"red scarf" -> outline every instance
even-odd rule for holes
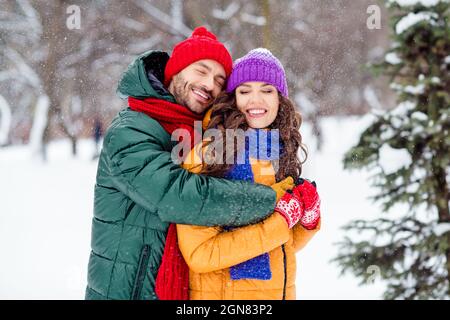
[[[167,236],[161,264],[155,282],[155,292],[160,300],[189,300],[189,269],[179,249],[177,238],[176,224],[170,224]],[[128,104],[132,110],[144,113],[158,121],[165,130],[170,134],[176,129],[182,128],[189,131],[191,138],[190,145],[191,149],[195,145],[194,136],[194,121],[201,121],[203,116],[194,113],[187,108],[183,106],[163,100],[148,98],[141,100],[132,97],[128,97]],[[200,139],[202,135],[197,135]]]

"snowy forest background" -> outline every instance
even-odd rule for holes
[[[171,52],[173,45],[188,36],[196,26],[206,25],[225,43],[235,59],[256,47],[267,47],[282,61],[287,73],[290,95],[303,117],[301,132],[310,152],[303,175],[316,181],[322,198],[323,229],[298,256],[297,299],[446,299],[450,298],[449,155],[450,71],[449,0],[344,0],[330,1],[282,0],[191,0],[70,1],[0,0],[0,250],[3,262],[0,266],[0,299],[82,299],[86,282],[96,165],[95,127],[105,130],[116,113],[126,105],[115,94],[118,78],[135,56],[149,49],[159,49]],[[367,230],[382,236],[363,236]],[[418,178],[414,165],[424,173]],[[412,188],[418,181],[426,187]],[[425,126],[423,130],[411,131],[419,125]],[[369,224],[381,218],[381,223]]]

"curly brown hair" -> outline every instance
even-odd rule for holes
[[[238,143],[233,146],[234,153],[230,154],[221,154],[221,158],[215,159],[216,155],[213,154],[219,144],[223,147],[224,139],[227,129],[236,130],[241,129],[245,131],[249,128],[244,114],[237,108],[235,93],[222,92],[215,100],[211,107],[211,117],[207,129],[215,129],[220,131],[219,139],[215,140],[207,139],[203,142],[203,147],[204,156],[214,160],[203,164],[201,173],[207,175],[219,177],[223,177],[231,168],[237,155],[238,149],[243,146]],[[268,129],[278,129],[280,138],[283,145],[283,151],[279,160],[279,165],[276,175],[276,181],[280,181],[291,175],[295,180],[300,177],[302,170],[302,166],[305,162],[307,158],[307,148],[302,142],[302,137],[299,131],[302,121],[300,113],[296,112],[293,103],[287,98],[283,96],[278,92],[280,103],[278,113],[275,119]],[[300,160],[297,154],[300,148],[304,155],[304,161]]]

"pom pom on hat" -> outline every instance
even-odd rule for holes
[[[193,32],[191,36],[193,37],[196,36],[203,36],[208,37],[214,40],[217,40],[217,38],[212,32],[208,31],[205,27],[201,26],[202,27],[197,27]]]

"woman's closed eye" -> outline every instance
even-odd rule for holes
[[[260,92],[263,92],[261,93],[268,94],[272,94],[273,92],[273,90],[264,90]],[[249,91],[239,91],[239,94],[244,95],[248,94],[251,92]]]

